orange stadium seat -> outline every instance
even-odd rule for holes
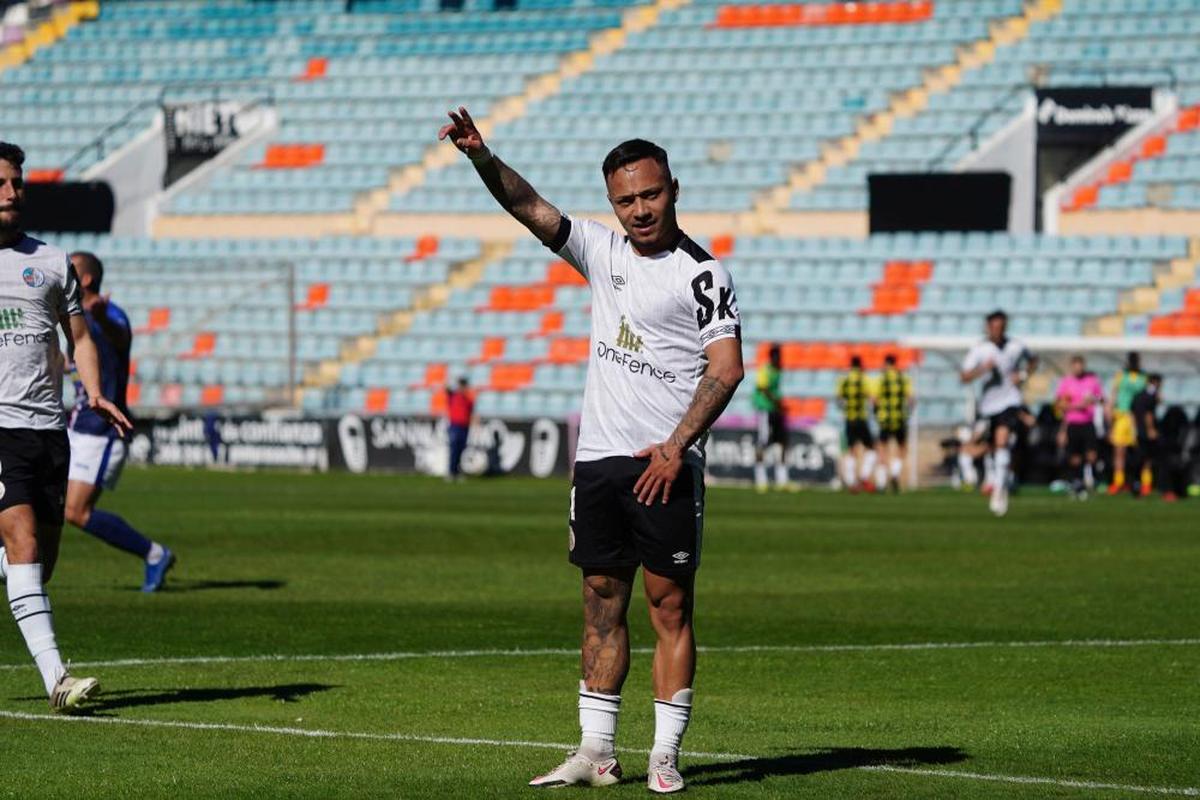
[[[1176,129],[1181,132],[1190,131],[1200,127],[1200,104],[1181,110],[1178,117]]]
[[[436,255],[440,246],[440,239],[435,235],[426,235],[418,238],[413,252],[405,258],[405,262],[413,262]]]
[[[493,366],[491,374],[490,389],[494,391],[513,391],[521,389],[527,386],[533,381],[534,373],[534,365],[526,363],[517,363],[515,364],[497,364]]]
[[[488,337],[483,340],[480,354],[477,358],[471,359],[469,363],[474,364],[479,364],[492,362],[501,359],[504,355],[506,344],[506,339],[502,337]]]
[[[448,407],[448,396],[445,390],[432,392],[430,397],[429,412],[434,417],[445,415]]]
[[[25,173],[25,180],[29,183],[57,183],[62,181],[64,177],[64,171],[61,169],[31,169]]]
[[[170,407],[177,407],[180,403],[182,399],[182,385],[178,383],[163,384],[160,390],[159,405]]]
[[[207,406],[220,405],[224,400],[224,386],[219,384],[211,384],[202,386],[200,403]]]
[[[321,164],[324,160],[324,144],[273,144],[268,146],[264,156],[264,160],[257,167],[265,169],[288,169],[305,168]]]
[[[713,237],[710,248],[713,256],[718,259],[722,259],[732,255],[734,251],[735,240],[733,234],[722,234]]]
[[[141,384],[136,382],[131,382],[127,385],[126,398],[127,404],[131,406],[139,405],[140,400],[141,388]]]
[[[151,308],[148,314],[147,324],[135,330],[136,333],[150,333],[164,330],[169,327],[171,315],[170,308]]]
[[[308,286],[306,294],[306,299],[304,303],[298,304],[297,310],[312,310],[325,307],[328,303],[329,299],[330,287],[330,283],[316,283]]]
[[[1110,164],[1105,177],[1105,183],[1112,184],[1126,182],[1131,178],[1133,166],[1132,161],[1128,160],[1119,160]]]
[[[212,332],[199,332],[194,338],[191,351],[180,356],[182,359],[193,359],[211,356],[215,348],[216,338],[216,334]]]
[[[553,339],[550,343],[546,361],[552,364],[567,364],[580,363],[587,360],[589,353],[589,339],[585,337],[572,338],[566,337]]]
[[[364,411],[369,414],[378,414],[386,412],[388,408],[390,399],[390,389],[382,387],[376,387],[367,389],[364,402]]]
[[[547,270],[547,282],[552,286],[587,286],[587,281],[575,268],[565,261],[557,260],[550,263]]]
[[[327,73],[328,61],[328,57],[311,57],[306,64],[305,72],[297,79],[301,81],[308,81],[317,80],[325,77]]]
[[[1161,156],[1166,153],[1167,140],[1165,136],[1161,135],[1154,135],[1146,138],[1143,143],[1139,152],[1142,158],[1153,158]]]

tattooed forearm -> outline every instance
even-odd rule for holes
[[[619,694],[629,668],[629,648],[626,615],[632,584],[613,577],[591,576],[585,579],[584,589],[585,623],[581,657],[582,671],[585,683],[590,690],[606,694]]]
[[[722,413],[732,396],[737,385],[733,382],[727,382],[713,376],[705,375],[700,380],[688,410],[667,441],[682,453],[701,436]]]
[[[562,215],[555,207],[543,199],[523,177],[494,154],[490,159],[475,165],[478,173],[489,191],[501,206],[542,241],[549,241],[555,234]]]

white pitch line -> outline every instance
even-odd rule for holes
[[[502,658],[579,655],[579,648],[498,649],[475,649],[432,651],[407,651],[349,654],[264,654],[240,656],[190,656],[81,661],[72,662],[78,667],[125,667],[167,665],[192,665],[267,662],[357,662],[426,659]],[[700,646],[698,650],[704,653],[818,653],[964,650],[977,649],[1068,648],[1119,648],[1200,645],[1200,638],[1126,640],[1108,639],[1074,640],[949,642],[805,645]],[[21,670],[29,667],[27,662],[18,664],[0,664],[0,671]],[[632,652],[640,654],[653,653],[653,648],[634,648]]]
[[[363,740],[462,746],[513,747],[553,750],[569,750],[573,745],[533,741],[433,736],[399,733],[375,733],[224,723],[209,723],[105,717],[70,716],[0,711],[0,718],[24,721],[131,726],[139,727],[268,734],[306,738]],[[1027,776],[1018,776],[903,767],[884,765],[863,765],[848,769],[979,781],[1053,786],[1094,790],[1108,790],[1176,796],[1200,796],[1200,787],[1158,787]],[[684,751],[681,755],[691,758],[730,762],[755,760],[761,757],[742,754]],[[621,748],[619,752],[647,755],[650,750]]]
[[[1050,785],[1059,787],[1095,790],[1109,790],[1140,793],[1195,797],[1200,795],[1200,788],[1192,787],[1159,787],[1108,783],[1102,782],[1023,776],[1017,776],[904,767],[884,765],[870,765],[857,768],[868,771],[897,773],[1015,784]]]

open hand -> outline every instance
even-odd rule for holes
[[[637,496],[638,502],[648,506],[653,504],[660,491],[662,496],[661,502],[665,505],[668,501],[672,484],[678,476],[683,464],[682,452],[668,441],[652,445],[634,454],[634,458],[649,458],[650,462],[634,486],[633,491]]]
[[[485,147],[482,135],[465,107],[460,106],[458,112],[450,111],[448,115],[452,122],[443,126],[439,131],[438,136],[439,141],[448,138],[460,151],[469,156],[482,152]]]
[[[115,404],[103,397],[90,397],[88,402],[90,408],[115,427],[119,435],[124,438],[126,434],[132,431],[132,424],[126,416]]]

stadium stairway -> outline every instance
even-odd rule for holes
[[[82,21],[94,19],[99,15],[99,0],[81,0],[77,2],[71,2],[55,7],[49,18],[27,32],[22,40],[9,45],[0,51],[0,73],[12,67],[23,64],[33,57],[39,50],[53,44],[67,35],[71,28]]]
[[[482,242],[479,256],[452,265],[446,280],[426,287],[415,295],[410,306],[381,315],[375,331],[356,336],[346,342],[337,358],[324,360],[308,368],[299,390],[302,395],[295,400],[304,408],[304,392],[337,385],[341,380],[343,371],[348,365],[359,364],[375,355],[380,341],[385,338],[405,335],[411,327],[416,313],[433,311],[445,305],[453,292],[470,290],[480,281],[488,265],[506,257],[513,247],[510,242]]]
[[[1019,15],[996,19],[989,27],[988,37],[958,48],[956,60],[939,68],[926,70],[922,83],[894,96],[886,109],[881,112],[862,117],[850,135],[827,143],[818,158],[796,166],[790,172],[787,183],[764,192],[739,230],[760,233],[777,231],[784,227],[780,217],[788,208],[795,194],[809,192],[822,183],[831,168],[844,165],[856,159],[864,143],[886,139],[898,119],[912,117],[927,107],[932,95],[948,92],[960,82],[966,73],[992,61],[998,49],[1021,41],[1028,33],[1031,22],[1052,18],[1061,11],[1062,0],[1028,0]],[[838,214],[822,216],[822,223],[833,223],[838,216],[845,230],[832,230],[823,225],[824,234],[866,235],[866,218],[864,212],[853,212],[849,220]]]
[[[1200,277],[1200,238],[1194,238],[1189,241],[1189,249],[1187,255],[1159,263],[1154,270],[1153,283],[1129,288],[1121,293],[1117,312],[1097,317],[1085,323],[1084,331],[1086,335],[1100,336],[1151,335],[1183,335],[1183,331],[1168,331],[1169,326],[1155,325],[1156,314],[1178,312]],[[1196,335],[1197,331],[1191,330],[1188,335]]]

